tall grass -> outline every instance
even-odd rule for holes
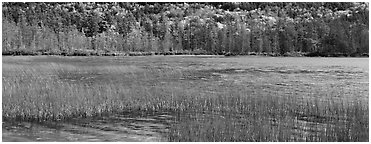
[[[171,80],[178,79],[183,76],[184,72],[174,69],[159,70],[154,68],[144,69],[128,66],[77,66],[64,64],[50,63],[42,65],[3,64],[2,114],[4,121],[34,121],[38,122],[49,121],[62,121],[70,118],[100,116],[111,113],[132,112],[153,112],[170,111],[177,114],[176,123],[170,128],[169,141],[368,141],[368,102],[355,98],[339,98],[329,97],[321,91],[316,91],[300,96],[293,94],[286,96],[279,92],[261,92],[261,90],[241,89],[234,87],[228,87],[223,93],[209,93],[195,89],[187,89]],[[125,81],[116,83],[111,80],[103,79],[98,82],[89,83],[81,82],[84,75],[86,79],[94,74],[107,75],[113,75]],[[83,76],[65,78],[66,75],[72,76],[81,73]],[[343,95],[338,91],[331,94]]]
[[[215,108],[221,108],[221,111],[209,111],[197,112],[183,116],[183,119],[179,119],[181,124],[177,125],[172,129],[170,139],[172,141],[267,141],[368,141],[368,111],[367,104],[359,101],[353,104],[348,103],[344,104],[337,103],[327,104],[331,101],[330,99],[320,103],[315,99],[310,99],[300,103],[300,101],[293,96],[277,98],[273,96],[262,96],[259,98],[250,98],[254,96],[243,93],[235,93],[230,96],[223,97],[218,100],[210,97],[204,101]],[[326,105],[325,108],[320,106]]]

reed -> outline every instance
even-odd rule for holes
[[[332,90],[325,93],[317,89],[300,96],[294,93],[288,94],[260,89],[244,89],[231,85],[215,87],[225,91],[216,93],[194,88],[189,89],[183,87],[191,87],[196,84],[189,82],[180,83],[175,81],[190,73],[175,68],[161,69],[154,67],[150,67],[146,69],[126,65],[114,66],[109,65],[103,66],[80,66],[64,63],[41,63],[21,64],[3,63],[2,98],[2,113],[3,121],[29,121],[33,122],[54,121],[64,121],[72,118],[102,116],[113,113],[135,112],[172,112],[177,114],[175,124],[171,126],[168,136],[169,141],[368,141],[368,102],[358,98],[343,98],[342,90],[336,91]],[[197,83],[198,87],[208,87],[211,83]]]

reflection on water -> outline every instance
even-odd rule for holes
[[[3,142],[16,141],[101,141],[127,141],[131,142],[142,141],[167,141],[166,134],[169,128],[170,123],[173,121],[173,116],[164,113],[159,114],[142,116],[137,116],[130,114],[112,115],[96,118],[76,119],[61,123],[30,123],[26,122],[14,123],[5,122],[2,127],[3,133]]]
[[[261,137],[259,138],[258,134],[267,135],[276,135],[285,139],[277,139],[277,141],[320,141],[327,129],[334,127],[330,123],[326,124],[318,121],[310,121],[308,117],[298,117],[284,122],[278,119],[272,118],[260,121],[254,121],[243,115],[228,114],[194,113],[157,113],[136,115],[127,113],[128,114],[114,114],[93,118],[77,118],[64,122],[46,123],[12,122],[3,122],[2,128],[3,132],[2,137],[4,142],[15,141],[91,141],[101,142],[108,141],[136,142],[143,141],[145,142],[178,141],[272,141]],[[286,129],[283,137],[281,131],[274,131],[278,129]]]

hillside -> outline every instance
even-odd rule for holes
[[[349,3],[321,2],[283,3],[253,2],[239,3],[235,2],[195,3],[131,3],[119,2],[89,3],[85,2],[61,3],[49,3],[45,2],[31,3],[2,3],[2,25],[2,55],[37,55],[41,54],[72,55],[116,55],[127,54],[131,55],[156,54],[222,54],[231,55],[260,54],[276,56],[357,56],[368,55],[369,35],[369,3]]]

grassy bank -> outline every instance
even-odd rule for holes
[[[290,70],[290,67],[281,67],[272,70],[268,67],[279,67],[267,64],[263,67],[242,68],[230,65],[236,69],[223,69],[223,65],[228,63],[219,63],[217,58],[152,57],[140,58],[109,58],[97,57],[93,58],[79,57],[64,58],[60,57],[3,57],[3,82],[2,109],[3,121],[31,121],[35,122],[54,121],[65,121],[71,118],[97,117],[109,114],[126,112],[139,113],[170,112],[177,116],[175,124],[171,126],[168,135],[169,141],[368,141],[368,97],[368,88],[358,82],[369,77],[367,73],[344,67],[328,67],[317,72],[315,68],[305,71],[297,69]],[[315,76],[321,76],[324,81],[316,80]]]
[[[283,57],[369,57],[369,53],[354,53],[350,54],[342,53],[333,53],[311,52],[288,52],[283,54],[277,53],[265,53],[267,52],[259,53],[253,52],[243,53],[221,52],[218,53],[214,52],[208,52],[203,50],[189,51],[183,51],[161,52],[126,52],[114,51],[92,50],[76,50],[68,52],[66,51],[58,52],[36,51],[18,50],[13,51],[3,51],[2,56],[40,56],[44,55],[53,56],[142,56],[165,55],[213,55],[236,56],[248,56],[246,55],[255,56],[260,56]]]

